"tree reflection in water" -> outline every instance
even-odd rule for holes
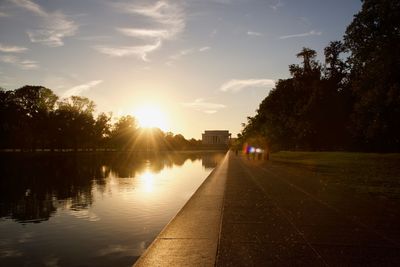
[[[175,166],[181,166],[188,160],[194,161],[201,160],[204,168],[209,169],[214,168],[225,153],[190,152],[172,153],[110,153],[46,153],[40,154],[4,153],[0,155],[0,218],[10,218],[21,223],[39,223],[48,219],[56,213],[57,209],[68,209],[77,213],[88,209],[93,203],[93,195],[92,191],[93,185],[101,191],[105,189],[107,177],[133,178],[145,172],[158,173],[163,169]]]

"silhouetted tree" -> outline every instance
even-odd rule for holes
[[[110,140],[111,128],[111,114],[100,113],[97,117],[93,128],[93,137],[94,147],[100,148],[98,147],[100,147],[104,148],[109,140]]]
[[[352,115],[352,129],[355,139],[359,141],[361,145],[370,150],[400,150],[400,95],[400,2],[388,0],[364,0],[361,11],[355,15],[354,19],[347,29],[344,37],[345,43],[351,53],[350,59],[351,69],[351,87],[355,98],[354,111]]]
[[[176,150],[194,148],[200,148],[200,141],[194,140],[188,141],[182,135],[166,134],[157,128],[139,130],[135,118],[131,116],[124,116],[120,118],[112,125],[112,118],[111,114],[100,113],[95,119],[95,103],[86,97],[74,96],[60,100],[50,89],[40,86],[26,86],[18,89],[6,91],[0,87],[0,149],[13,149],[34,150],[40,148],[54,150],[58,149],[69,150],[104,148],[111,148],[121,150]]]
[[[400,2],[388,0],[364,0],[361,10],[347,28],[343,44],[340,40],[332,42],[324,49],[325,65],[321,66],[316,60],[316,51],[305,47],[296,55],[303,60],[301,65],[293,64],[288,67],[292,78],[278,81],[275,87],[259,106],[256,116],[248,118],[240,137],[240,141],[253,140],[261,135],[277,149],[309,149],[313,150],[344,149],[359,149],[379,151],[400,151],[400,145],[400,57]]]
[[[135,140],[137,135],[137,124],[135,118],[129,115],[125,116],[122,116],[114,125],[110,135],[112,144],[112,146],[118,149],[123,150],[128,150],[133,148],[135,144]]]
[[[59,141],[64,147],[76,149],[80,148],[88,148],[91,144],[95,122],[93,115],[95,106],[94,102],[85,97],[71,96],[71,97],[58,102],[58,108],[56,111],[55,117],[58,133],[57,137]]]
[[[48,146],[49,133],[48,124],[51,112],[54,110],[55,104],[58,98],[50,89],[40,86],[28,86],[28,85],[13,91],[5,92],[1,92],[3,105],[2,112],[3,113],[2,120],[3,130],[8,131],[5,137],[15,145],[20,147],[20,148],[31,149],[38,147],[42,148]],[[14,135],[15,140],[11,141],[10,138],[13,139],[10,134]],[[18,139],[18,145],[17,145],[16,141]]]
[[[19,132],[19,125],[22,120],[23,115],[22,111],[14,99],[14,91],[6,91],[2,88],[0,88],[0,142],[1,148],[19,148],[20,144],[19,143],[20,139],[17,139],[16,133]]]
[[[274,88],[259,106],[256,116],[248,118],[248,122],[244,126],[240,139],[244,142],[254,142],[277,149],[304,149],[308,150],[335,149],[342,148],[346,138],[346,121],[344,112],[349,110],[341,107],[348,106],[345,102],[348,97],[344,90],[346,73],[346,64],[339,58],[345,50],[340,42],[333,42],[326,49],[326,57],[325,76],[322,75],[322,66],[316,59],[316,51],[305,47],[296,56],[302,58],[302,65],[293,64],[289,66],[291,78],[278,80]]]

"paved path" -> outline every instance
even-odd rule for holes
[[[355,195],[343,188],[326,183],[320,175],[308,170],[304,170],[298,167],[246,159],[230,153],[224,161],[204,183],[172,222],[163,231],[147,252],[138,262],[137,266],[309,266],[400,266],[400,210],[398,206],[391,206],[389,201]]]
[[[229,162],[229,155],[227,154],[221,163],[210,175],[199,188],[176,216],[164,229],[152,244],[134,265],[137,266],[214,266],[216,259],[222,212],[223,200]]]

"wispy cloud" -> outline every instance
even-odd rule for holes
[[[179,33],[183,31],[185,26],[185,15],[183,7],[179,3],[179,1],[161,0],[152,5],[140,6],[135,4],[127,3],[118,3],[114,5],[122,12],[142,15],[142,16],[146,17],[159,24],[159,26],[163,26],[165,30],[169,32],[168,36],[172,37]]]
[[[263,34],[259,32],[252,31],[248,31],[247,34],[251,36],[263,36]]]
[[[30,70],[39,68],[38,62],[32,60],[20,59],[19,57],[11,55],[1,55],[0,58],[0,62],[2,62],[10,64],[18,67],[25,70]]]
[[[197,111],[203,112],[209,114],[213,114],[226,107],[225,105],[216,103],[206,102],[202,98],[198,98],[191,102],[182,103],[183,106],[193,109]]]
[[[118,31],[127,36],[142,38],[143,39],[150,38],[165,39],[170,37],[170,32],[167,30],[151,29],[147,29],[127,28],[117,28],[117,32]]]
[[[185,14],[183,6],[180,1],[161,0],[149,5],[140,5],[129,3],[117,3],[113,4],[120,12],[139,15],[146,19],[147,27],[136,28],[124,27],[115,29],[126,36],[148,40],[148,44],[141,46],[132,46],[128,47],[110,46],[100,46],[104,49],[96,49],[101,52],[121,56],[139,56],[142,60],[147,60],[147,54],[161,47],[164,41],[176,38],[185,28]]]
[[[28,50],[26,47],[14,46],[5,45],[0,43],[0,52],[9,53],[19,53],[24,52]]]
[[[13,64],[17,62],[18,60],[18,58],[14,56],[4,55],[2,56],[0,56],[0,61],[7,63],[9,63]]]
[[[62,98],[67,98],[67,97],[80,95],[85,91],[89,90],[94,87],[102,83],[104,81],[100,80],[94,80],[89,82],[75,86],[69,89],[63,93]]]
[[[63,38],[68,37],[75,35],[78,29],[78,25],[72,20],[68,18],[62,13],[58,11],[54,12],[48,12],[36,3],[30,0],[11,0],[15,5],[28,11],[34,14],[42,19],[42,24],[39,29],[29,30],[27,32],[31,42],[36,43],[41,43],[48,46],[53,47],[64,46]]]
[[[35,69],[39,68],[38,62],[37,61],[29,60],[21,60],[19,63],[21,68],[24,69],[28,70],[31,69]]]
[[[14,4],[32,12],[38,15],[42,16],[46,16],[46,12],[37,4],[32,1],[28,0],[11,0]]]
[[[212,48],[208,46],[204,46],[204,47],[199,48],[199,52],[204,52],[211,49]]]
[[[199,53],[205,52],[211,49],[211,47],[207,46],[203,46],[205,47],[195,48],[191,48],[182,50],[177,53],[170,56],[168,62],[167,60],[166,65],[171,67],[174,66],[174,62],[177,61],[183,57],[199,52],[201,52]]]
[[[175,60],[181,59],[180,58],[194,53],[195,51],[195,49],[193,48],[188,48],[190,49],[186,49],[182,50],[175,54],[171,56],[170,55],[170,59]]]
[[[275,3],[269,6],[274,10],[275,11],[276,11],[280,8],[284,6],[283,2],[281,1],[283,0],[279,0],[275,1]]]
[[[312,30],[311,31],[304,33],[295,34],[289,35],[280,36],[279,39],[286,39],[291,38],[304,37],[317,35],[321,35],[322,33],[323,32]]]
[[[220,90],[224,92],[233,91],[231,92],[236,92],[240,91],[245,88],[266,87],[272,87],[275,85],[275,81],[271,79],[233,79],[231,80],[226,82],[221,85]]]
[[[152,44],[145,45],[139,46],[96,46],[95,49],[101,53],[116,57],[132,56],[136,56],[144,61],[148,61],[147,54],[158,49],[161,45],[161,41],[159,39],[156,43]]]

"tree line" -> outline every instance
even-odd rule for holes
[[[201,147],[201,141],[193,139],[187,140],[181,134],[165,133],[158,128],[150,129],[139,129],[136,119],[132,116],[128,115],[120,117],[114,123],[111,113],[101,113],[95,116],[95,102],[85,97],[77,96],[61,99],[50,89],[42,86],[35,86],[27,85],[18,89],[12,90],[5,90],[0,88],[0,149],[15,149],[30,150],[43,149],[58,150],[105,149],[128,150],[169,150],[196,149]]]
[[[255,116],[248,117],[238,138],[239,144],[248,143],[260,146],[266,146],[273,150],[349,150],[372,151],[400,151],[400,2],[388,0],[363,0],[361,11],[355,15],[353,20],[346,30],[343,40],[330,42],[324,50],[324,63],[316,61],[316,51],[309,48],[303,48],[296,56],[301,59],[301,64],[293,64],[289,66],[290,77],[286,79],[279,79],[268,95],[260,104]]]

